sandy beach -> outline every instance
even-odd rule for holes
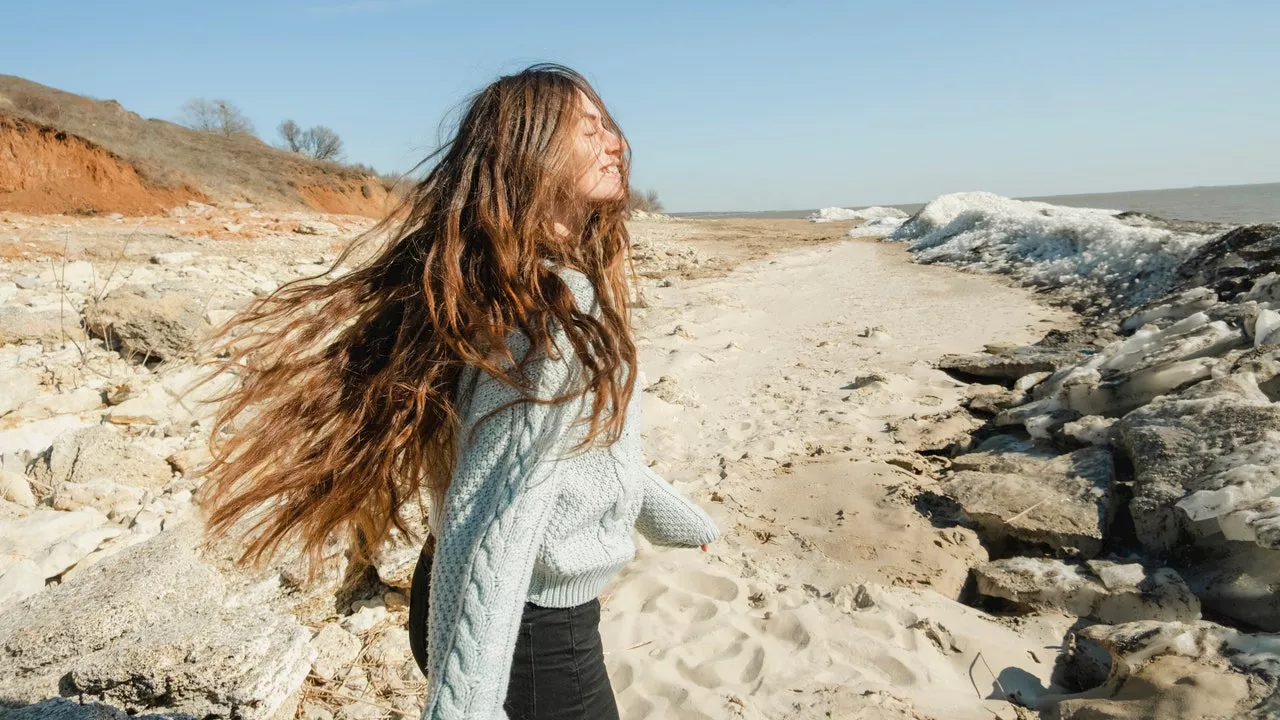
[[[721,277],[676,280],[646,292],[652,306],[638,317],[642,368],[652,384],[644,405],[647,456],[656,470],[710,509],[725,534],[709,553],[643,548],[635,564],[608,589],[603,633],[620,702],[627,718],[994,717],[1013,717],[1007,702],[985,700],[996,692],[986,666],[969,667],[980,651],[992,670],[1048,683],[1055,636],[1030,627],[1015,632],[957,603],[970,567],[986,555],[973,531],[934,527],[910,502],[931,481],[906,468],[905,456],[924,442],[921,433],[948,432],[947,423],[915,422],[948,417],[960,406],[963,386],[931,365],[944,354],[978,352],[989,342],[1034,342],[1050,328],[1071,326],[1073,318],[998,280],[912,263],[903,246],[850,238],[840,242],[794,246],[739,263]],[[718,235],[717,221],[634,224],[636,238],[662,235],[714,254],[716,246],[699,242],[703,234]],[[760,244],[788,221],[736,221],[739,232],[755,229]],[[939,646],[928,630],[940,624],[963,651]]]

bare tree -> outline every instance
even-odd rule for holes
[[[664,210],[663,205],[659,199],[657,191],[651,189],[646,191],[640,192],[632,190],[628,199],[629,210],[633,211],[637,210],[652,213],[660,213]]]
[[[343,142],[336,132],[325,126],[317,125],[304,132],[306,153],[319,160],[336,160],[341,156],[343,148]]]
[[[287,119],[278,126],[277,130],[283,142],[282,148],[295,152],[302,152],[303,148],[302,139],[303,131],[297,123],[291,119]]]
[[[241,110],[225,99],[217,99],[193,98],[181,107],[181,123],[194,130],[229,135],[245,134],[253,136],[254,130],[251,122]]]
[[[337,160],[342,156],[343,142],[336,132],[326,126],[318,125],[303,131],[292,119],[286,119],[276,128],[282,140],[281,148],[320,160]]]

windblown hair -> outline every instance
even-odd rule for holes
[[[436,162],[388,217],[345,249],[324,274],[288,282],[238,313],[206,341],[214,375],[231,376],[230,389],[211,399],[219,404],[208,443],[212,455],[198,497],[207,519],[206,544],[233,531],[251,535],[237,561],[260,563],[287,542],[298,541],[311,579],[326,559],[324,549],[334,539],[366,563],[394,527],[415,538],[400,511],[410,501],[440,502],[450,484],[459,441],[459,373],[471,365],[525,391],[523,402],[535,402],[519,379],[535,354],[551,353],[552,327],[563,328],[584,371],[581,392],[593,393],[590,427],[578,450],[606,435],[608,444],[620,437],[626,402],[635,385],[635,346],[631,337],[627,267],[634,273],[625,218],[629,156],[625,140],[620,161],[623,193],[615,200],[590,203],[577,198],[569,153],[580,118],[579,90],[599,106],[605,127],[623,137],[596,93],[580,75],[559,65],[537,65],[497,80],[471,98],[452,138],[418,166]],[[577,307],[571,290],[543,260],[583,271],[597,291],[598,318]],[[387,244],[347,274],[335,273],[361,241],[382,234]],[[552,218],[572,204],[584,221],[582,234],[556,234]],[[528,356],[513,359],[504,341],[515,330],[533,341]]]

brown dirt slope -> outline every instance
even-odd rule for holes
[[[57,90],[14,76],[0,75],[0,209],[34,213],[96,212],[149,213],[189,198],[251,202],[268,207],[305,208],[326,212],[381,216],[390,208],[388,190],[378,178],[338,164],[319,162],[271,147],[257,138],[197,132],[164,120],[145,119],[111,100],[101,101]]]
[[[129,162],[105,149],[80,137],[49,127],[0,114],[0,208],[30,214],[38,214],[108,210],[132,214],[153,214],[189,199],[202,199],[202,194],[189,187],[166,188],[154,186],[143,179]]]

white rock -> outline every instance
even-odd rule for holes
[[[152,537],[130,532],[105,541],[102,546],[87,555],[63,573],[60,579],[63,583],[73,579],[78,575],[104,560],[118,554],[129,547],[148,541]]]
[[[54,271],[54,278],[60,280],[63,287],[76,292],[85,293],[95,289],[95,285],[101,284],[103,280],[98,278],[97,273],[91,262],[86,261],[72,261]],[[104,289],[98,286],[98,290]]]
[[[0,454],[19,454],[25,452],[36,454],[51,446],[56,438],[64,432],[72,431],[99,424],[100,418],[83,418],[77,415],[61,415],[45,419],[23,423],[14,428],[0,429]]]
[[[135,533],[148,536],[159,534],[162,530],[162,516],[159,514],[149,509],[144,509],[136,515],[130,527]]]
[[[107,522],[106,516],[97,510],[85,509],[73,512],[66,512],[50,510],[38,510],[26,517],[0,524],[0,573],[22,560],[38,560],[46,554],[47,549],[78,533],[100,527]]]
[[[68,482],[60,483],[55,487],[52,499],[52,505],[55,509],[70,511],[88,507],[110,514],[114,508],[140,504],[146,491],[139,487],[121,484],[106,478],[93,478],[83,482]]]
[[[388,613],[385,607],[363,607],[357,612],[341,619],[340,623],[344,629],[353,634],[363,634],[388,618]]]
[[[16,368],[0,371],[0,417],[14,410],[37,396],[39,389],[38,379],[34,373],[28,370]]]
[[[133,518],[143,509],[139,503],[127,501],[123,501],[112,506],[108,511],[108,517],[111,522],[124,522],[127,520],[130,524]]]
[[[328,682],[337,676],[339,672],[350,666],[357,658],[362,648],[362,642],[354,635],[336,624],[326,624],[310,642],[316,653],[316,657],[312,664],[312,672],[323,681]]]
[[[412,650],[407,629],[403,627],[390,627],[370,647],[367,654],[369,660],[388,669],[397,667],[412,657]]]
[[[30,470],[33,480],[56,490],[66,483],[84,483],[101,480],[144,488],[159,488],[168,484],[173,474],[171,467],[159,456],[151,451],[142,440],[131,438],[108,425],[98,425],[58,438],[50,452],[40,457]]]
[[[158,425],[171,419],[174,413],[171,406],[152,397],[143,396],[129,399],[110,409],[105,416],[110,423],[125,425],[138,424]]]
[[[89,387],[81,387],[66,393],[45,395],[34,398],[25,403],[12,414],[23,421],[39,420],[62,415],[87,413],[103,407],[102,393]]]
[[[0,498],[27,508],[35,507],[36,501],[29,482],[24,475],[0,469]]]
[[[29,559],[20,561],[12,566],[0,576],[0,610],[39,592],[45,588],[45,577],[37,563]]]
[[[227,608],[227,600],[236,588],[200,550],[201,526],[194,524],[186,531],[177,529],[131,549],[71,581],[49,588],[0,614],[0,647],[22,662],[0,662],[0,682],[8,705],[29,705],[59,694],[60,683],[77,682],[76,693],[118,708],[127,706],[144,714],[159,713],[166,717],[267,719],[293,716],[287,699],[296,697],[311,667],[310,632],[293,617],[262,606]]]
[[[115,525],[107,526],[80,532],[50,547],[37,561],[45,579],[57,577],[94,551],[104,542],[125,532],[123,528]]]

